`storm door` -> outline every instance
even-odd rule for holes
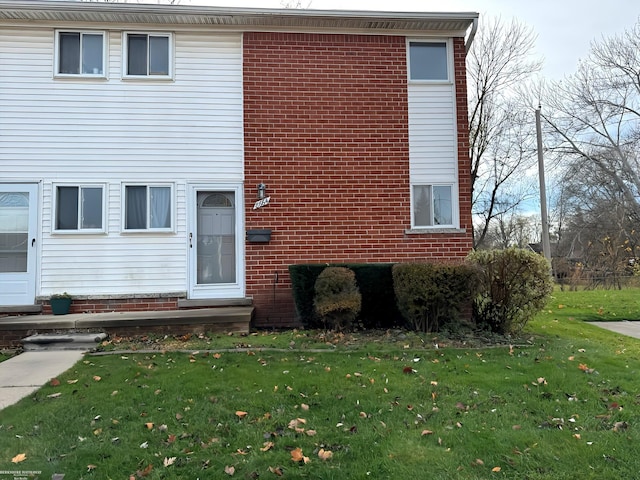
[[[35,301],[36,267],[36,244],[38,189],[36,184],[0,184],[0,305],[33,305]]]
[[[191,197],[193,203],[189,244],[191,260],[191,281],[190,298],[205,298],[238,297],[243,295],[242,260],[239,254],[242,244],[240,234],[238,208],[238,189],[226,190],[200,189],[194,187]]]

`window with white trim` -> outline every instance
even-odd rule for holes
[[[124,34],[125,38],[124,45],[124,64],[123,68],[125,77],[168,78],[172,77],[172,35],[168,33],[136,33],[128,32]]]
[[[454,227],[454,214],[453,191],[452,185],[413,185],[413,223],[415,228],[428,227]]]
[[[106,49],[105,42],[106,36],[104,32],[96,31],[56,31],[56,49],[55,74],[58,76],[96,76],[103,77],[105,74],[105,53]]]
[[[124,231],[172,231],[173,206],[172,195],[172,187],[169,185],[124,185]]]
[[[86,185],[70,186],[56,185],[54,192],[54,232],[100,233],[105,231],[104,222],[104,207],[105,203],[104,194],[104,185]]]
[[[449,81],[449,73],[448,48],[446,41],[410,41],[408,46],[409,68],[409,79],[420,81]]]

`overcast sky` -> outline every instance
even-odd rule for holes
[[[545,59],[544,75],[550,78],[557,79],[574,72],[579,58],[583,58],[588,52],[591,41],[632,28],[640,16],[640,0],[635,0],[311,0],[310,8],[317,9],[340,10],[421,11],[479,12],[481,16],[500,16],[506,20],[515,17],[527,25],[531,26],[537,35],[537,51]],[[271,8],[279,8],[283,5],[280,0],[191,0],[183,0],[182,4],[206,4],[220,6]],[[306,6],[310,0],[302,0],[302,4]]]

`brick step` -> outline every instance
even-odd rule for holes
[[[50,351],[65,350],[92,351],[103,341],[109,336],[105,332],[96,333],[84,333],[70,332],[66,333],[62,332],[60,333],[52,333],[36,334],[22,339],[21,342],[25,351]]]
[[[112,336],[127,336],[153,334],[173,334],[177,335],[205,333],[249,333],[254,314],[254,306],[236,306],[232,307],[202,308],[187,310],[144,311],[57,315],[17,316],[0,318],[0,346],[13,347],[19,345],[24,337],[37,334],[50,333],[82,332],[86,333],[97,332],[105,332]]]

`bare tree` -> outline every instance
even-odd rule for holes
[[[499,18],[494,18],[481,25],[467,58],[467,68],[469,76],[469,109],[471,176],[473,194],[472,207],[475,218],[480,220],[474,232],[474,243],[476,247],[482,246],[489,231],[491,222],[498,217],[516,209],[527,196],[527,191],[521,180],[524,170],[535,161],[535,141],[533,124],[534,118],[532,109],[520,100],[517,90],[541,69],[541,61],[532,59],[535,36],[532,30],[514,20],[507,24]]]
[[[637,151],[640,146],[640,22],[622,35],[609,38],[593,44],[590,54],[579,66],[578,71],[561,82],[552,83],[545,93],[545,103],[552,107],[543,111],[552,144],[551,148],[561,164],[575,175],[592,178],[595,171],[598,175],[597,183],[602,187],[610,189],[611,199],[621,194],[630,214],[640,220],[640,158]]]
[[[307,9],[311,7],[312,0],[307,1],[303,2],[302,0],[281,0],[280,3],[281,7],[287,9]]]
[[[486,248],[505,249],[511,247],[525,248],[531,243],[537,241],[537,231],[536,224],[539,224],[539,217],[523,215],[512,211],[507,213],[496,216],[487,232],[481,248]]]

